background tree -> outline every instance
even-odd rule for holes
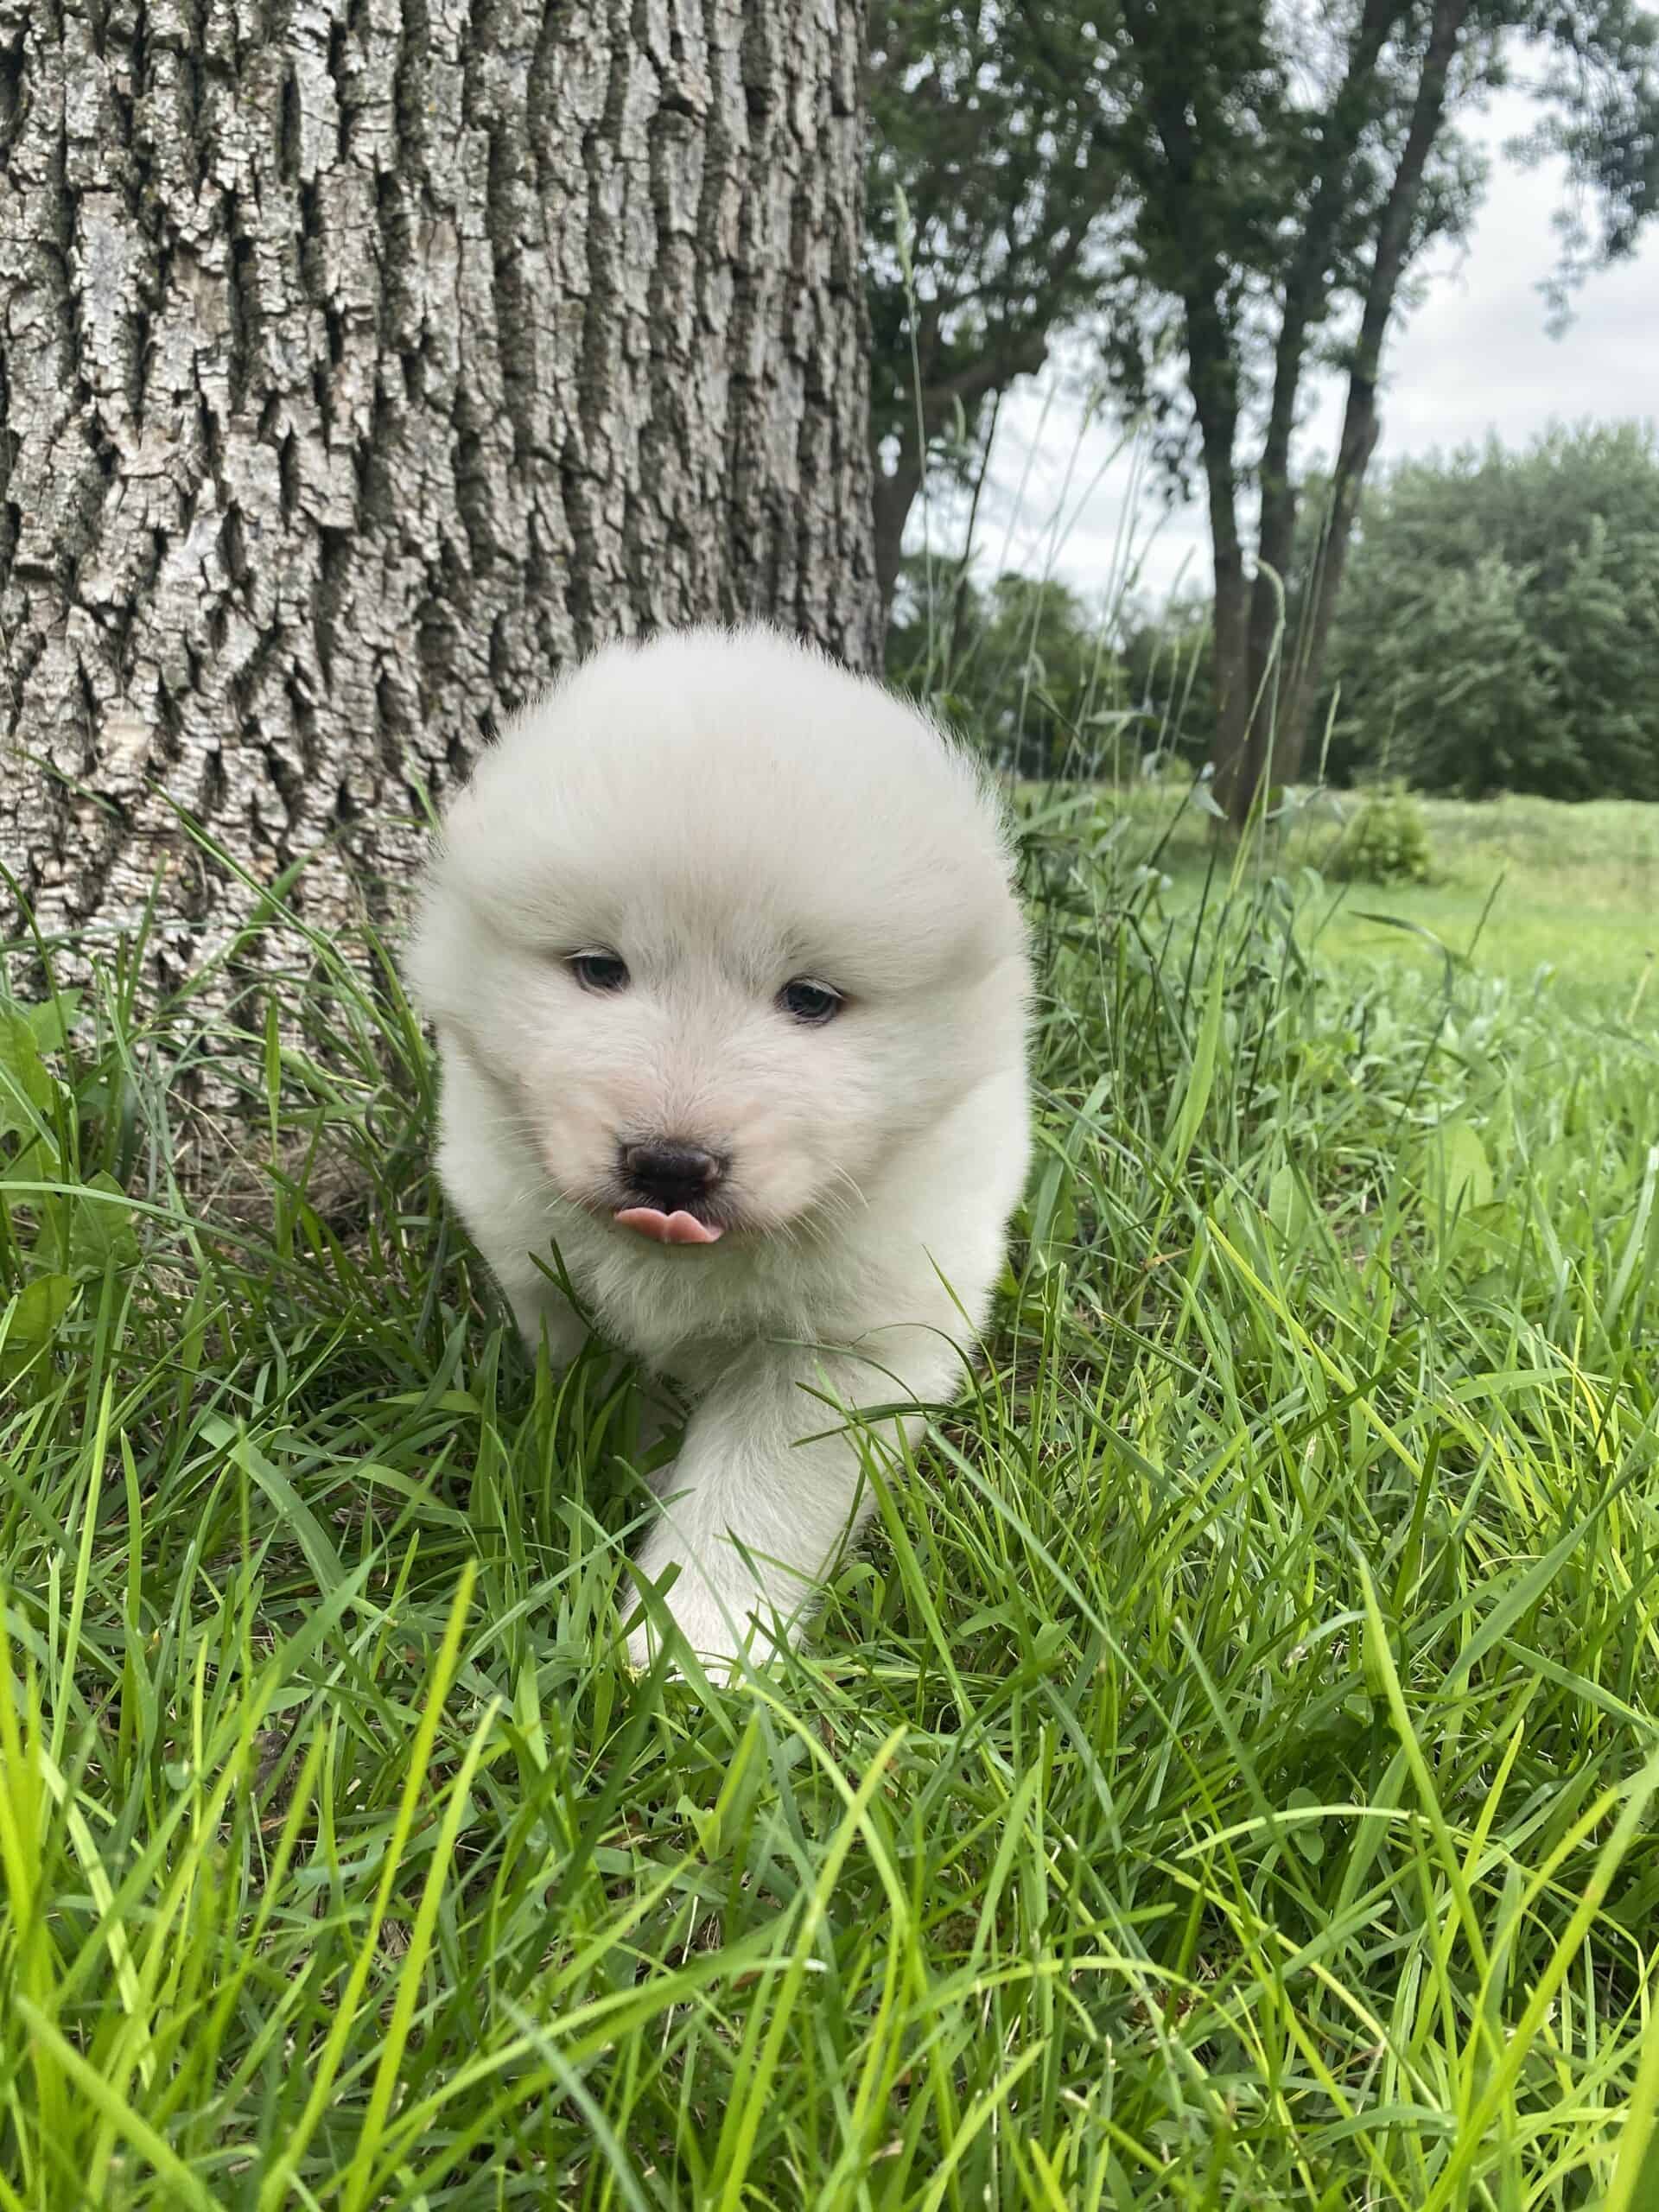
[[[1332,755],[1338,773],[1386,770],[1427,789],[1481,796],[1503,788],[1563,798],[1609,796],[1659,799],[1659,450],[1650,427],[1630,424],[1554,431],[1521,454],[1489,446],[1395,467],[1364,500],[1328,668],[1339,713]]]
[[[954,561],[911,555],[902,562],[887,636],[887,668],[892,681],[922,694],[1000,766],[1023,778],[1109,775],[1121,757],[1156,741],[1155,717],[1143,717],[1130,706],[1128,675],[1103,614],[1063,582],[1007,570],[983,589]],[[940,632],[950,632],[950,646],[940,651]]]
[[[898,579],[906,524],[929,467],[970,465],[989,408],[1016,378],[1039,370],[1059,329],[1101,307],[1110,267],[1103,250],[1122,181],[1112,143],[1116,103],[1110,11],[1071,0],[875,0],[871,11],[869,86],[871,117],[868,273],[872,330],[871,437],[876,457],[874,541],[884,607]],[[894,188],[904,194],[906,236],[899,238]]]
[[[1141,748],[1166,752],[1185,760],[1194,774],[1209,753],[1216,723],[1216,709],[1211,604],[1205,596],[1189,589],[1126,622],[1122,652],[1128,696],[1148,709],[1148,717],[1140,727]]]
[[[165,866],[153,950],[165,977],[226,942],[247,900],[179,823],[187,808],[254,881],[285,877],[305,921],[327,931],[355,910],[359,884],[406,880],[421,837],[410,786],[442,786],[466,767],[485,726],[601,635],[696,618],[763,612],[867,664],[878,642],[869,521],[859,10],[765,0],[658,11],[327,0],[272,17],[250,0],[196,10],[167,0],[0,0],[0,284],[6,303],[0,398],[0,623],[7,658],[0,851],[49,935],[134,925]]]
[[[1216,782],[1240,820],[1249,813],[1271,747],[1277,779],[1299,774],[1361,489],[1379,432],[1378,390],[1386,339],[1426,245],[1467,226],[1484,176],[1457,122],[1512,74],[1516,41],[1524,40],[1541,118],[1531,149],[1563,155],[1581,215],[1560,272],[1567,285],[1594,258],[1628,251],[1659,190],[1659,20],[1629,0],[1508,6],[1493,0],[1346,0],[1343,6],[1268,8],[1264,1],[1124,0],[1114,58],[1121,120],[1115,143],[1133,205],[1123,265],[1147,311],[1115,324],[1112,365],[1125,396],[1168,406],[1146,332],[1172,302],[1179,318],[1187,400],[1206,487],[1215,568]],[[1332,360],[1347,374],[1345,413],[1314,555],[1297,548],[1299,511],[1289,449],[1311,371]],[[1309,586],[1294,652],[1277,661],[1280,580],[1304,561]],[[1246,533],[1250,488],[1261,496],[1253,563]]]

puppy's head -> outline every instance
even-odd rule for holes
[[[771,632],[686,632],[601,652],[508,728],[450,812],[414,944],[412,980],[447,1048],[466,1053],[497,1095],[504,1122],[560,1198],[658,1243],[690,1245],[789,1228],[861,1205],[872,1179],[930,1132],[968,1086],[1019,1062],[1023,1024],[1025,955],[998,819],[971,766],[918,715],[884,691]]]

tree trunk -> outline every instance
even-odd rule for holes
[[[903,559],[903,543],[909,516],[924,480],[913,453],[914,439],[900,454],[896,466],[891,472],[874,467],[873,491],[874,558],[882,628],[885,632]]]
[[[1239,529],[1236,456],[1240,408],[1239,361],[1225,309],[1225,261],[1216,225],[1205,217],[1203,140],[1191,109],[1188,59],[1172,34],[1171,21],[1147,0],[1125,0],[1124,20],[1141,59],[1152,122],[1162,147],[1174,204],[1192,217],[1181,302],[1189,386],[1200,436],[1214,569],[1213,638],[1217,724],[1209,764],[1217,804],[1242,821],[1248,814],[1250,791],[1249,745],[1249,587]]]
[[[1449,75],[1471,9],[1471,0],[1435,0],[1425,56],[1404,147],[1382,211],[1350,377],[1320,560],[1314,566],[1302,649],[1284,694],[1281,722],[1286,748],[1300,760],[1318,692],[1364,478],[1380,433],[1377,396],[1382,349],[1411,243],[1427,158],[1444,122]]]
[[[1235,455],[1239,409],[1237,372],[1231,341],[1220,311],[1221,274],[1211,264],[1198,270],[1184,303],[1190,384],[1198,424],[1206,486],[1214,575],[1213,641],[1217,728],[1211,756],[1215,800],[1238,822],[1247,819],[1255,785],[1250,754],[1251,700],[1249,651],[1249,588],[1238,519]]]
[[[605,8],[502,0],[0,0],[0,617],[7,661],[0,848],[46,932],[79,944],[137,923],[162,868],[152,981],[165,983],[228,944],[250,903],[235,871],[203,855],[179,823],[181,807],[257,882],[310,855],[290,899],[314,930],[395,908],[423,842],[414,796],[464,773],[486,728],[594,640],[693,619],[767,614],[864,667],[877,658],[861,251],[861,10],[791,0],[652,0]]]
[[[1214,572],[1213,647],[1217,710],[1216,736],[1211,759],[1213,797],[1240,827],[1248,819],[1255,789],[1256,773],[1251,749],[1251,699],[1248,645],[1249,585],[1236,531],[1217,527],[1216,493],[1211,486],[1211,520]]]
[[[1303,229],[1286,282],[1284,306],[1275,348],[1272,399],[1259,471],[1260,504],[1256,568],[1249,613],[1249,668],[1254,710],[1250,753],[1264,765],[1272,739],[1274,776],[1287,785],[1300,780],[1306,722],[1293,732],[1277,715],[1282,645],[1283,588],[1288,583],[1299,518],[1297,489],[1291,470],[1291,449],[1303,371],[1312,332],[1328,312],[1333,278],[1333,249],[1351,188],[1353,167],[1372,108],[1376,72],[1384,45],[1405,11],[1399,0],[1366,0],[1351,31],[1346,67],[1319,138],[1320,159]]]
[[[883,470],[873,454],[873,497],[874,559],[884,636],[903,556],[903,540],[911,513],[925,480],[924,454],[960,409],[971,425],[987,400],[999,407],[1001,397],[1019,378],[1038,375],[1048,359],[1046,331],[1023,334],[1012,342],[1000,344],[947,375],[932,374],[941,349],[938,305],[932,302],[921,303],[915,358],[922,382],[919,416],[912,393],[898,439],[899,452],[893,470]]]

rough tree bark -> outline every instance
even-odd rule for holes
[[[865,665],[877,654],[861,284],[861,8],[842,0],[0,0],[0,844],[45,933],[85,946],[135,921],[166,868],[151,959],[163,983],[226,943],[248,901],[235,875],[201,856],[178,822],[181,806],[261,882],[312,853],[290,895],[308,926],[330,931],[408,881],[423,837],[411,792],[463,772],[486,727],[595,639],[686,620],[761,612]]]

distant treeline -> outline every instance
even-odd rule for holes
[[[1344,784],[1375,775],[1402,777],[1422,790],[1477,797],[1506,790],[1563,798],[1620,797],[1659,799],[1659,450],[1650,425],[1627,424],[1554,431],[1519,454],[1497,446],[1396,465],[1380,476],[1363,506],[1303,773]],[[1091,607],[1066,586],[1007,575],[984,588],[952,566],[913,560],[906,564],[889,640],[889,672],[934,693],[941,706],[1024,774],[1127,772],[1158,750],[1202,761],[1214,740],[1215,721],[1208,606],[1183,600],[1152,616]],[[1306,570],[1288,579],[1283,660],[1294,668],[1310,579]],[[1312,481],[1304,494],[1316,511],[1323,486]]]

